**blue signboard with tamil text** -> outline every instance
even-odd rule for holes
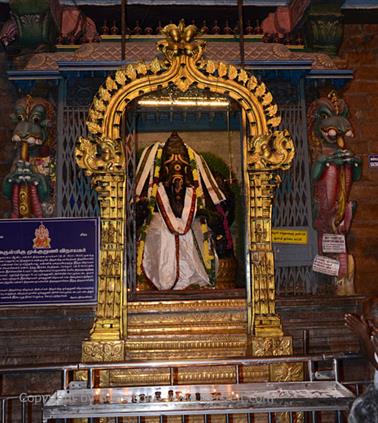
[[[59,304],[82,304],[95,303],[97,298],[98,259],[99,241],[98,231],[99,223],[98,218],[73,218],[53,219],[30,219],[0,220],[0,306],[38,305]]]

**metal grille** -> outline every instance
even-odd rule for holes
[[[90,179],[84,175],[84,172],[77,167],[74,154],[76,142],[80,136],[87,136],[87,129],[85,123],[89,106],[65,106],[63,109],[63,116],[59,133],[61,145],[57,173],[60,177],[58,188],[58,216],[63,217],[87,217],[99,215],[99,209],[96,192],[91,187]]]
[[[276,282],[276,289],[278,295],[292,296],[302,295],[306,294],[311,293],[311,289],[315,286],[311,283],[313,278],[313,273],[310,266],[304,266],[282,267],[276,266],[275,270]]]
[[[280,108],[282,119],[281,129],[285,128],[289,130],[295,143],[296,153],[293,164],[289,171],[281,172],[282,182],[275,195],[272,219],[272,223],[274,227],[291,227],[308,226],[311,221],[310,183],[309,179],[306,128],[306,115],[300,104],[283,105]]]
[[[272,221],[274,227],[293,229],[303,229],[308,231],[308,245],[290,245],[280,244],[275,246],[276,287],[278,295],[301,295],[317,292],[317,285],[311,267],[313,257],[315,249],[315,238],[312,226],[311,191],[309,169],[309,163],[306,122],[306,113],[304,101],[298,101],[280,106],[282,121],[281,127],[289,129],[295,143],[296,155],[291,169],[280,174],[282,182],[276,193],[273,204]]]
[[[126,203],[126,226],[125,269],[128,288],[130,288],[133,293],[136,288],[136,254],[137,250],[136,245],[136,214],[134,198],[135,192],[136,153],[135,138],[135,126],[136,114],[131,112],[127,114],[126,118],[123,122],[123,139],[125,139],[125,152],[127,173],[126,184],[126,194],[127,198]]]
[[[306,125],[306,113],[303,95],[299,95],[299,90],[292,96],[277,94],[278,99],[284,99],[280,107],[282,118],[282,128],[288,128],[295,142],[296,154],[292,168],[288,171],[281,174],[282,183],[276,193],[273,209],[273,227],[307,229],[309,234],[309,245],[298,247],[280,245],[276,250],[276,282],[278,295],[297,295],[317,292],[317,286],[310,267],[315,245],[312,227],[310,181]],[[61,98],[59,129],[59,139],[60,145],[57,168],[58,181],[57,192],[57,206],[58,216],[66,217],[89,216],[99,216],[99,209],[96,192],[92,189],[89,178],[77,167],[74,155],[75,144],[79,136],[87,136],[86,120],[88,109],[87,101],[91,98],[91,87],[80,90],[69,87],[69,95],[64,93]],[[128,119],[124,121],[123,140],[125,138],[128,175],[127,180],[126,238],[127,244],[125,261],[129,286],[135,289],[135,265],[136,259],[135,236],[135,211],[133,206],[135,163],[135,143],[136,111],[128,114]],[[74,96],[75,91],[79,97],[77,102]]]

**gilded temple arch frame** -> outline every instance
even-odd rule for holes
[[[265,84],[235,65],[203,59],[205,42],[194,39],[198,32],[193,25],[186,27],[181,21],[178,26],[171,24],[163,29],[166,39],[158,43],[158,48],[163,55],[149,63],[130,64],[116,71],[114,75],[108,77],[95,96],[89,111],[87,125],[90,134],[89,138],[80,138],[76,150],[76,162],[92,179],[92,183],[99,195],[101,215],[101,240],[97,314],[89,342],[90,350],[96,344],[113,343],[115,360],[124,355],[122,342],[127,336],[127,283],[124,270],[126,177],[125,166],[125,154],[121,131],[122,116],[127,112],[127,106],[134,100],[147,94],[156,92],[173,84],[184,94],[193,84],[198,89],[230,97],[238,103],[242,111],[244,171],[247,198],[249,263],[247,287],[248,335],[252,337],[274,336],[279,337],[283,335],[280,320],[275,310],[274,260],[271,242],[271,202],[274,190],[281,180],[274,170],[289,169],[294,155],[294,146],[288,131],[275,130],[281,122],[277,107]]]

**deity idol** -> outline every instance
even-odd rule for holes
[[[158,290],[184,289],[191,285],[203,286],[214,286],[217,267],[217,257],[211,227],[217,227],[221,223],[226,246],[222,252],[233,250],[227,215],[225,196],[203,158],[183,142],[175,131],[164,144],[156,143],[146,148],[143,152],[137,168],[136,191],[137,212],[139,224],[143,222],[140,230],[137,261],[137,272],[139,277],[143,272]]]

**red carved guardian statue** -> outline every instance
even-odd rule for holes
[[[356,204],[349,200],[352,183],[361,177],[361,160],[350,151],[347,146],[354,136],[352,127],[348,117],[349,112],[345,102],[337,97],[335,92],[331,92],[328,96],[320,98],[311,104],[308,111],[309,135],[312,163],[313,207],[313,224],[318,233],[318,254],[325,255],[323,251],[323,237],[326,233],[346,236],[349,232]],[[350,295],[354,293],[354,260],[347,250],[330,256],[339,261],[339,270],[336,280],[336,294],[341,295]]]

